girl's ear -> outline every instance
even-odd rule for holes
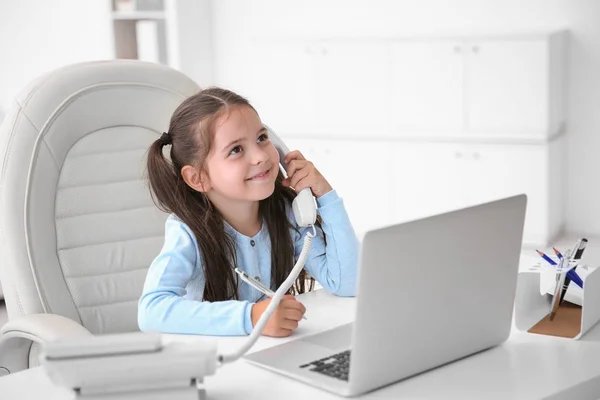
[[[182,177],[188,186],[197,191],[205,193],[209,191],[211,187],[209,178],[207,173],[199,168],[190,165],[186,165],[181,169],[181,173]]]

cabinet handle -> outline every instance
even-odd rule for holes
[[[473,46],[472,48],[472,52],[475,53],[479,53],[479,46]]]

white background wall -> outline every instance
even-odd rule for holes
[[[600,1],[594,0],[367,0],[307,0],[300,2],[277,0],[213,0],[213,29],[216,83],[226,85],[231,74],[243,73],[243,60],[236,58],[236,51],[251,44],[258,37],[287,36],[300,38],[386,36],[448,30],[528,30],[538,28],[567,28],[572,32],[569,45],[567,105],[568,109],[567,231],[600,235],[600,186],[598,182],[600,139],[600,57]],[[62,65],[88,60],[112,58],[113,54],[109,0],[0,0],[0,108],[7,110],[15,94],[33,78]]]
[[[217,83],[227,85],[230,74],[243,73],[243,60],[235,57],[237,51],[252,44],[254,39],[287,36],[301,38],[384,36],[445,31],[525,30],[567,28],[571,33],[569,47],[567,99],[568,148],[567,173],[567,231],[586,234],[600,234],[600,84],[600,1],[594,0],[388,0],[306,0],[302,1],[260,0],[237,1],[233,0],[220,0],[213,3],[214,29],[216,60],[215,70]]]
[[[111,58],[113,53],[110,13],[110,2],[106,0],[0,0],[0,108],[5,112],[9,108],[14,97],[29,81],[42,74],[61,66],[76,62]]]

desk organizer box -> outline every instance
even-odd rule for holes
[[[589,268],[589,272],[584,280],[582,304],[581,306],[566,302],[559,306],[553,321],[549,321],[549,311],[552,301],[552,296],[548,294],[540,295],[540,272],[519,272],[515,302],[515,326],[521,331],[570,338],[575,340],[579,339],[600,320],[600,275],[599,268]]]

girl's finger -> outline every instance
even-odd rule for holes
[[[290,180],[290,186],[294,188],[296,188],[296,184],[301,180],[305,178],[310,174],[311,170],[308,166],[305,166],[305,167],[301,169],[296,171]]]
[[[306,160],[302,153],[298,150],[294,150],[292,151],[291,151],[286,155],[284,159],[284,163],[288,164],[289,163],[293,160]]]
[[[280,322],[279,327],[281,329],[285,331],[289,330],[290,332],[298,328],[298,321],[297,321],[290,319],[285,319]]]
[[[306,160],[292,160],[288,165],[286,172],[288,176],[288,178],[292,178],[295,172],[300,169],[304,168],[307,162]]]
[[[278,337],[283,337],[290,336],[293,330],[284,328],[282,327],[278,327],[274,334],[271,336]]]
[[[294,309],[289,309],[291,310],[286,310],[286,314],[284,316],[285,319],[289,319],[295,321],[300,321],[302,318],[304,313],[298,310]]]
[[[314,182],[314,180],[309,174],[309,176],[299,180],[296,184],[292,186],[297,193],[306,188],[311,188]]]

